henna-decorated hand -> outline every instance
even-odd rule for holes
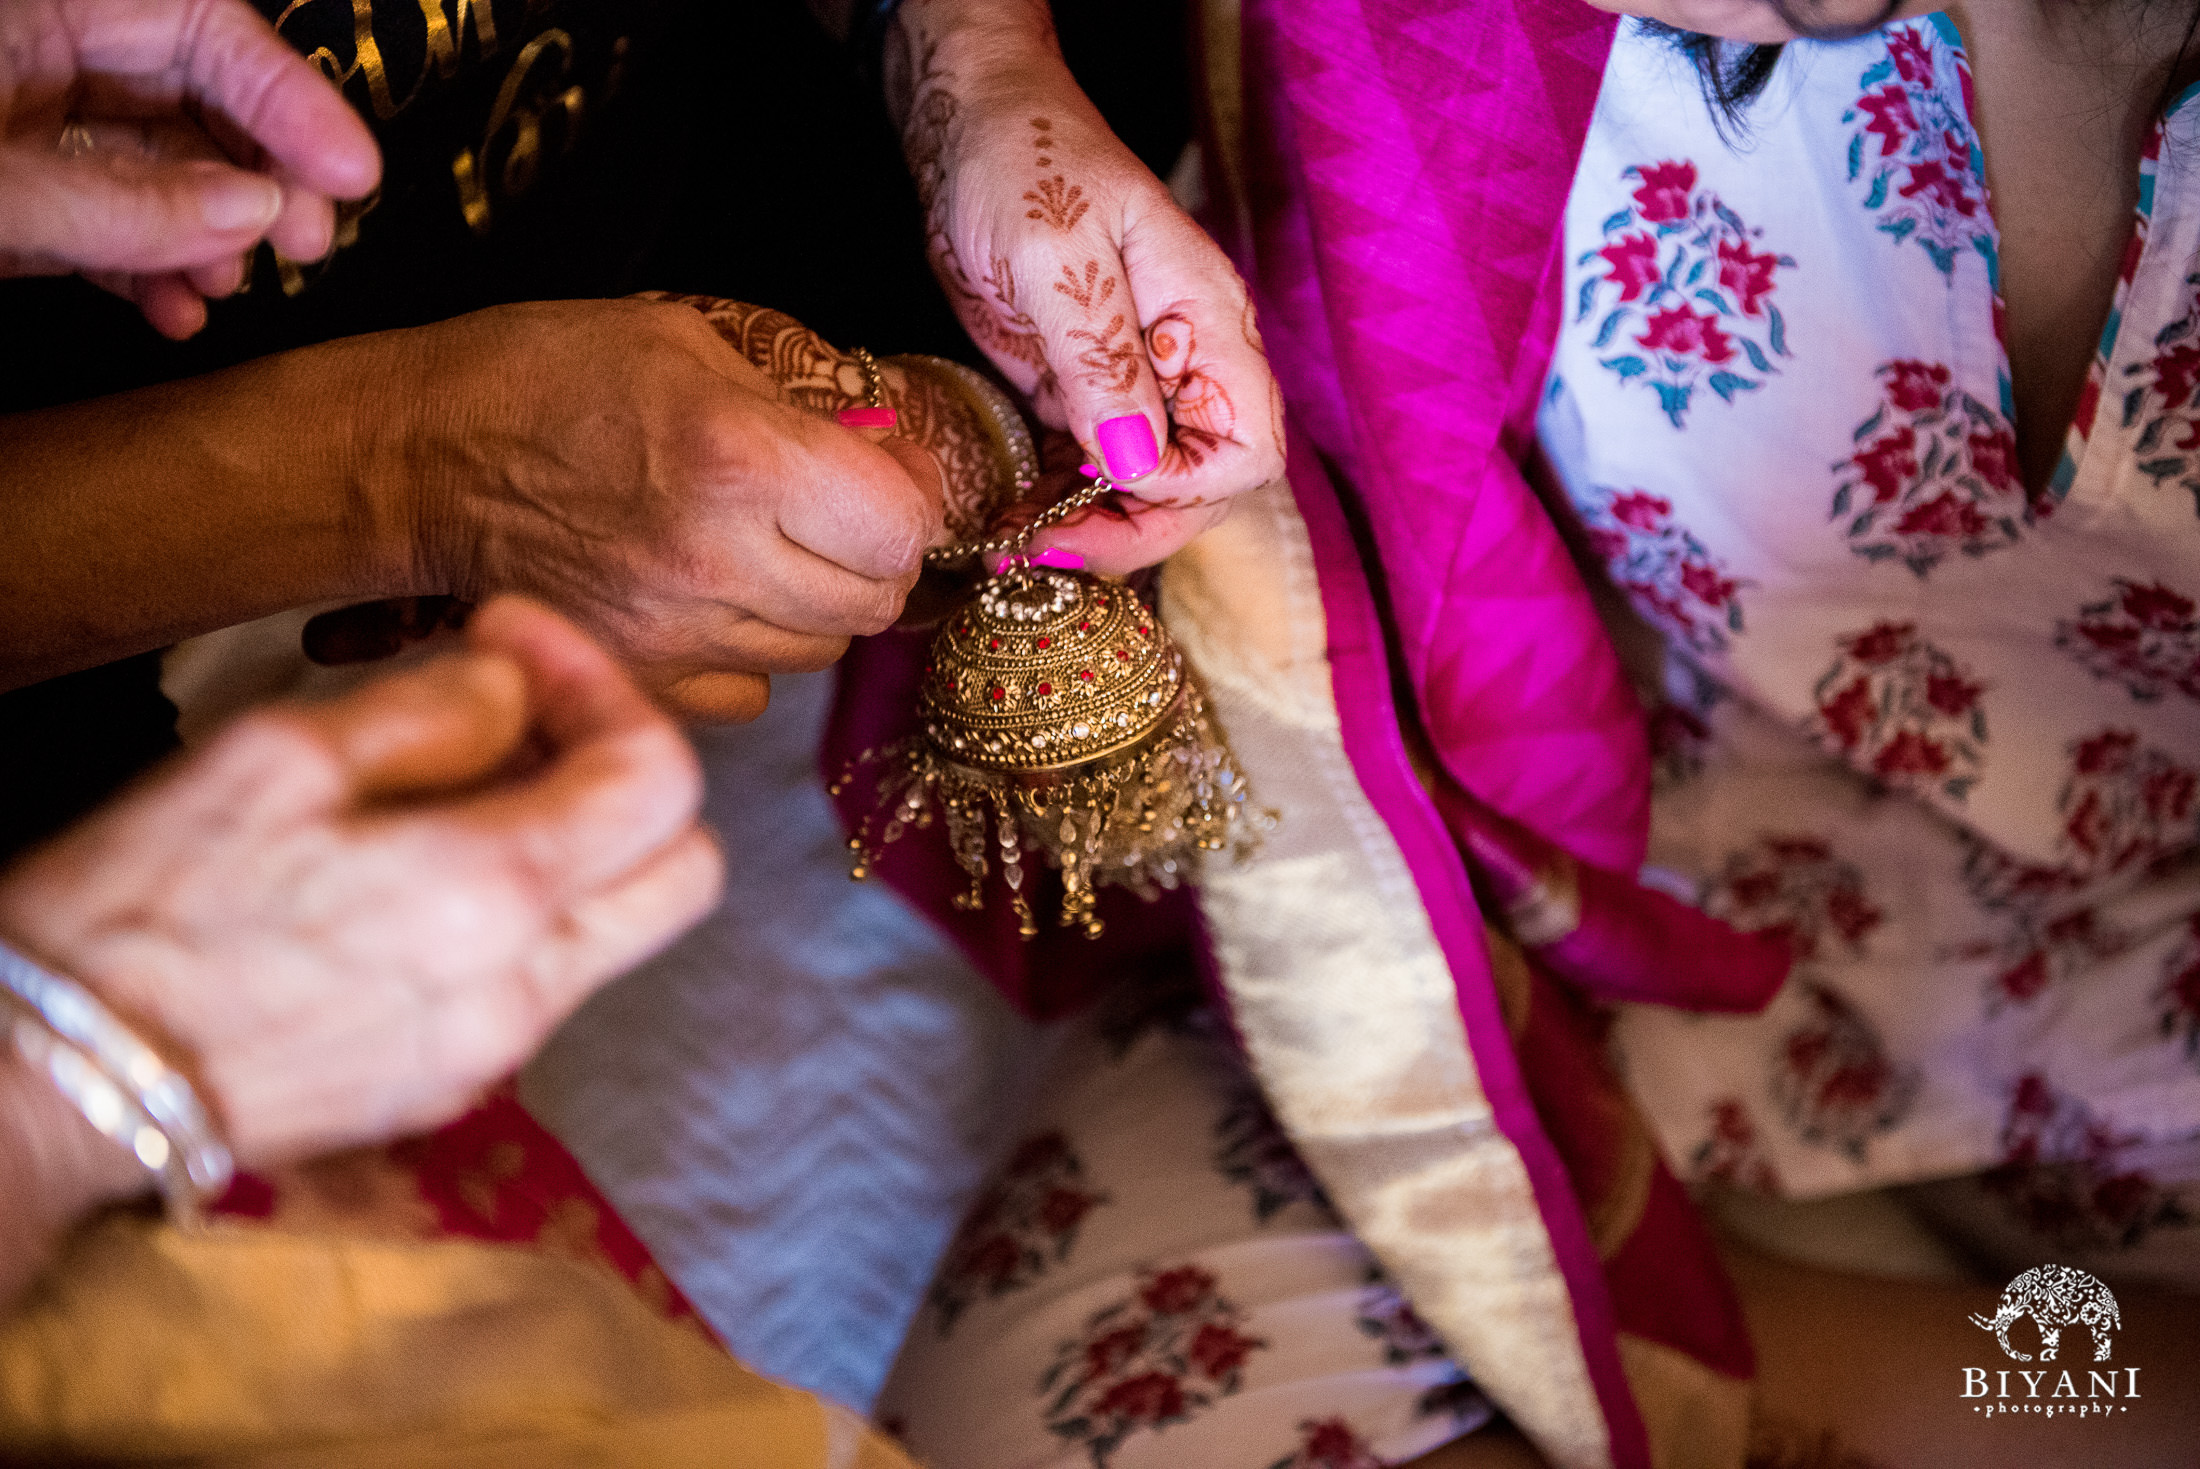
[[[1228,500],[1282,474],[1281,394],[1268,370],[1247,291],[1224,255],[1107,127],[1062,64],[1045,4],[1034,0],[919,0],[901,7],[888,42],[888,89],[926,214],[931,260],[967,330],[1047,422],[1068,429],[1133,495],[1128,514],[1088,514],[1040,535],[1039,543],[1077,550],[1097,570],[1122,573],[1159,561],[1225,514]]]

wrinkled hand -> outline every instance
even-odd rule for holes
[[[840,657],[851,635],[879,632],[893,622],[941,525],[938,486],[922,487],[892,452],[798,406],[686,304],[633,300],[535,303],[492,309],[406,334],[409,368],[380,439],[364,451],[368,480],[408,487],[430,590],[474,601],[503,590],[534,594],[582,624],[678,716],[710,722],[754,718],[769,697],[766,674],[821,669]]]
[[[595,646],[548,610],[512,598],[485,606],[468,629],[468,650],[386,678],[329,704],[276,707],[246,716],[205,748],[33,854],[0,885],[0,934],[76,978],[186,1061],[225,1123],[242,1163],[259,1166],[430,1128],[461,1111],[478,1089],[516,1067],[598,985],[656,951],[708,909],[722,876],[719,852],[698,819],[701,775],[688,744]]]
[[[333,87],[242,0],[0,0],[0,275],[81,273],[137,304],[154,327],[173,338],[189,336],[205,323],[205,298],[229,295],[243,282],[245,255],[264,238],[290,259],[318,259],[331,246],[335,201],[365,197],[379,181],[379,157],[370,134]]]
[[[1037,539],[1080,552],[1097,571],[1124,572],[1159,561],[1226,513],[1228,499],[1275,478],[1283,471],[1281,396],[1267,366],[1247,291],[1225,256],[1103,122],[1059,59],[1044,5],[937,0],[901,8],[888,43],[889,89],[926,216],[932,264],[974,340],[1052,426],[1064,427],[1136,497],[1124,515],[1085,515]]]

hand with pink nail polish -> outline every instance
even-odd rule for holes
[[[1265,360],[1247,292],[1224,254],[1104,123],[1062,63],[1043,7],[1003,6],[990,0],[933,0],[900,8],[886,42],[887,89],[926,214],[930,260],[967,330],[1048,424],[1066,429],[1126,493],[1118,514],[1089,513],[1041,533],[1040,544],[1067,547],[1101,572],[1122,573],[1162,560],[1225,513],[1230,498],[1281,476],[1283,464],[1281,396]]]
[[[244,0],[49,0],[40,4],[0,4],[0,276],[77,273],[136,304],[155,328],[173,339],[192,336],[206,320],[205,298],[227,296],[242,284],[248,254],[266,239],[292,259],[317,259],[330,248],[336,201],[365,198],[379,181],[380,158],[371,135],[340,94]]]

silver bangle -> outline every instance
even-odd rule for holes
[[[156,1180],[172,1218],[183,1224],[198,1223],[204,1202],[222,1194],[235,1172],[232,1154],[190,1083],[86,989],[0,944],[0,997],[11,1001],[8,1030],[15,1054],[49,1080],[90,1125],[131,1152]]]

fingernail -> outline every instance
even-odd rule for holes
[[[1079,464],[1078,470],[1080,474],[1088,478],[1098,478],[1101,472],[1095,465],[1089,463]]]
[[[1084,570],[1087,563],[1082,555],[1066,548],[1058,547],[1046,547],[1030,555],[1029,560],[1031,565],[1072,570]]]
[[[1119,482],[1139,479],[1153,472],[1158,466],[1158,447],[1150,423],[1143,414],[1127,414],[1098,423],[1095,432],[1102,459],[1108,469],[1109,477]]]
[[[842,410],[836,414],[836,419],[842,426],[854,429],[894,429],[898,423],[898,414],[894,408],[864,406]]]
[[[248,229],[261,230],[273,223],[282,206],[282,189],[271,180],[232,173],[207,180],[199,189],[199,208],[203,221],[209,228],[220,231]]]

